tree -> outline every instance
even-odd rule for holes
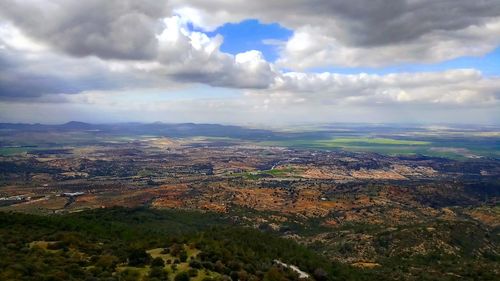
[[[196,277],[198,274],[198,270],[193,268],[192,268],[188,270],[188,275],[191,277]]]
[[[156,280],[167,281],[168,279],[168,273],[163,268],[159,267],[152,267],[151,269],[148,277],[152,280]]]
[[[115,269],[118,262],[118,258],[114,256],[110,255],[102,255],[97,259],[96,266],[104,269],[108,269],[113,270]]]
[[[143,266],[149,264],[151,260],[151,257],[145,250],[141,249],[133,249],[129,251],[128,262],[129,266]]]
[[[180,272],[175,276],[174,281],[189,281],[190,279],[189,274],[187,272],[183,271],[184,272]]]
[[[183,249],[184,250],[180,251],[179,256],[180,261],[182,262],[186,262],[188,257],[187,252]]]
[[[202,264],[198,261],[196,260],[192,260],[189,262],[189,266],[192,268],[198,269],[202,268]]]
[[[151,265],[153,267],[164,267],[165,265],[165,264],[164,260],[160,257],[157,257],[152,260]]]
[[[274,266],[268,270],[264,276],[264,281],[285,281],[287,280],[281,270]]]
[[[137,270],[133,270],[127,269],[120,273],[120,276],[121,280],[128,281],[135,281],[139,279],[140,275],[140,274]]]

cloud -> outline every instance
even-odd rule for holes
[[[0,2],[0,15],[13,23],[29,36],[46,43],[56,49],[74,56],[87,56],[94,55],[102,58],[123,59],[149,59],[155,56],[157,44],[155,33],[158,27],[157,20],[166,14],[166,6],[159,1],[151,0],[142,1],[124,0],[111,0],[107,1],[91,0],[85,1],[67,0],[30,1],[4,0]]]
[[[120,87],[118,80],[123,79],[125,81],[124,77],[111,77],[113,76],[102,63],[96,60],[85,60],[82,66],[82,61],[69,58],[63,58],[56,56],[47,54],[40,56],[37,54],[22,52],[5,48],[0,50],[0,70],[0,99],[28,99],[50,94],[75,94],[88,89],[108,89]]]
[[[69,106],[90,108],[89,106],[122,113],[129,109],[141,116],[141,108],[161,116],[162,110],[201,120],[212,112],[220,120],[227,117],[294,120],[323,118],[360,115],[370,116],[391,111],[393,119],[403,107],[417,115],[419,111],[432,110],[449,113],[452,108],[468,114],[481,108],[490,113],[499,109],[500,77],[485,77],[475,69],[458,69],[440,72],[398,73],[385,75],[320,73],[310,73],[308,69],[320,66],[381,66],[412,62],[437,62],[466,55],[483,55],[500,44],[500,7],[497,0],[472,1],[388,0],[361,1],[319,0],[304,1],[294,0],[258,1],[230,0],[143,1],[121,0],[98,1],[56,0],[0,0],[0,100],[6,105],[22,104],[23,109],[39,103],[65,103]],[[221,51],[224,37],[209,32],[228,22],[237,22],[254,17],[265,23],[277,22],[295,32],[287,41],[265,40],[265,44],[274,44],[281,52],[276,64],[266,61],[259,50],[251,50],[233,55]],[[138,95],[153,89],[167,93],[174,87],[198,87],[198,84],[235,89],[239,98],[230,100],[213,98],[155,102],[147,99],[143,102],[117,99],[117,93],[132,90]]]
[[[227,22],[237,22],[250,18],[256,18],[264,22],[276,22],[295,31],[293,37],[288,41],[281,54],[280,65],[288,68],[299,69],[322,66],[383,66],[406,62],[437,62],[468,55],[482,55],[492,50],[500,44],[500,7],[497,0],[474,1],[462,0],[447,0],[443,1],[425,0],[377,0],[373,1],[313,0],[309,1],[293,0],[260,1],[224,0],[206,1],[198,0],[174,1],[174,6],[189,7],[184,9],[196,18],[195,24],[200,28],[210,30]]]
[[[378,0],[372,1],[356,0],[352,1],[334,0],[285,0],[267,1],[221,0],[207,1],[199,0],[143,1],[121,0],[99,1],[56,0],[36,1],[3,0],[0,4],[0,17],[10,21],[20,28],[28,35],[66,53],[76,56],[96,56],[107,59],[153,60],[157,57],[159,45],[157,34],[163,32],[164,19],[176,15],[204,31],[211,31],[228,22],[237,22],[254,17],[264,22],[276,22],[295,31],[294,35],[282,48],[279,66],[295,69],[302,69],[321,66],[382,66],[402,63],[421,62],[432,63],[469,55],[477,56],[487,53],[500,44],[500,7],[497,0],[472,1],[466,0],[447,0],[443,1],[425,0]],[[175,55],[168,58],[175,60]]]
[[[90,90],[169,87],[181,83],[202,83],[214,86],[222,86],[236,88],[267,88],[273,80],[276,72],[259,51],[250,51],[235,55],[222,53],[219,49],[223,39],[221,36],[208,37],[205,33],[192,31],[187,27],[188,21],[178,16],[173,16],[162,19],[163,29],[154,36],[158,46],[153,60],[118,60],[93,56],[77,57],[61,54],[53,50],[45,44],[33,40],[12,24],[0,24],[0,66],[2,70],[0,74],[0,99],[25,99],[50,94],[72,94]]]
[[[224,39],[219,35],[211,38],[201,32],[191,31],[187,24],[195,20],[172,14],[171,10],[161,1],[136,1],[126,0],[98,1],[54,0],[46,2],[42,1],[23,1],[5,0],[2,6],[3,10],[0,14],[21,31],[16,33],[17,38],[31,37],[56,50],[75,57],[87,57],[91,56],[110,61],[114,68],[134,72],[147,72],[154,76],[190,83],[203,83],[215,86],[223,86],[239,88],[266,88],[273,79],[274,71],[259,51],[254,50],[240,54],[232,55],[220,52],[219,48]],[[58,93],[62,90],[58,87],[45,87],[40,93],[47,93],[51,91]],[[68,89],[71,93],[79,89]]]
[[[294,34],[282,49],[278,64],[282,66],[297,69],[304,69],[323,66],[376,67],[406,63],[434,63],[465,56],[479,56],[487,53],[500,44],[500,38],[495,34],[500,34],[500,17],[495,19],[487,21],[480,25],[473,25],[461,30],[451,31],[445,31],[439,30],[428,33],[412,40],[402,42],[371,46],[358,45],[348,45],[336,38],[326,35],[325,28],[308,26],[297,29]]]
[[[156,121],[175,122],[185,122],[275,125],[314,122],[400,122],[459,123],[479,123],[498,124],[498,81],[487,81],[476,72],[467,70],[462,73],[425,73],[406,77],[358,75],[337,77],[336,80],[330,77],[308,77],[304,80],[294,78],[295,83],[304,84],[311,83],[310,79],[325,80],[320,87],[312,92],[298,90],[297,86],[288,84],[273,90],[231,90],[235,94],[230,97],[221,97],[215,93],[226,90],[204,86],[205,90],[198,88],[187,88],[171,99],[168,94],[157,91],[150,93],[146,91],[127,92],[121,91],[90,91],[67,96],[66,104],[44,103],[23,103],[19,101],[0,104],[0,120],[9,120],[30,122],[44,120],[59,123],[75,119],[91,122],[118,122],[135,121],[152,122]],[[442,96],[456,97],[452,87],[461,87],[459,79],[465,79],[464,84],[474,97],[466,101],[439,99],[439,91],[446,93]],[[401,90],[405,91],[410,98],[416,98],[426,94],[427,90],[417,85],[422,80],[433,84],[428,89],[432,90],[432,100],[424,97],[418,101],[405,100],[403,95],[398,98]],[[374,85],[377,89],[359,94],[358,90],[364,86],[354,86],[358,80],[364,80],[365,86]],[[478,87],[491,88],[489,93],[478,91],[475,84],[482,84]],[[496,86],[496,101],[488,101],[488,96],[495,93]],[[45,116],[48,112],[59,112],[55,115]],[[444,81],[444,85],[440,90],[439,83]],[[65,109],[61,115],[58,108]],[[403,78],[404,83],[397,82]],[[483,102],[477,102],[478,97]]]
[[[173,77],[177,80],[189,82],[197,82],[215,86],[221,86],[239,88],[267,88],[277,74],[276,70],[265,60],[261,52],[254,50],[234,55],[221,52],[220,47],[223,41],[222,36],[218,35],[210,37],[201,32],[191,31],[187,25],[187,20],[177,16],[164,19],[165,29],[157,36],[159,43],[159,53],[158,60],[160,64],[157,70],[161,74]]]
[[[500,99],[500,78],[485,78],[479,71],[471,69],[459,69],[440,72],[414,73],[397,73],[385,75],[376,75],[364,74],[348,75],[328,73],[312,74],[291,72],[283,74],[271,87],[269,92],[276,97],[285,96],[291,101],[308,102],[312,104],[344,104],[385,105],[404,104],[442,106],[466,106],[471,107],[478,106],[493,107],[498,106]]]
[[[180,18],[184,25],[188,22],[205,31],[210,31],[228,22],[237,22],[254,17],[264,22],[276,22],[295,31],[294,35],[282,46],[277,66],[298,70],[324,66],[373,67],[415,62],[433,63],[468,55],[476,56],[485,54],[500,44],[500,7],[497,0],[474,1],[462,0],[435,1],[431,0],[380,0],[372,1],[314,0],[310,1],[292,0],[262,1],[224,0],[204,1],[200,0],[144,1],[121,0],[99,1],[56,0],[42,1],[31,0],[27,1],[3,0],[0,4],[0,16],[14,24],[30,37],[72,56],[95,56],[105,59],[155,61],[160,57],[161,63],[179,65],[179,58],[198,57],[202,66],[207,60],[211,63],[205,73],[209,74],[233,62],[217,50],[223,38],[210,38],[211,46],[216,48],[210,53],[204,52],[189,44],[199,42],[194,35],[206,41],[204,32],[192,32],[175,37],[175,32],[165,34],[165,29],[172,30],[167,19]],[[181,76],[204,82],[211,79],[198,71]],[[173,35],[168,48],[158,40],[158,34],[163,34],[162,39]]]
[[[74,94],[89,90],[98,90],[125,89],[129,87],[146,87],[154,85],[155,87],[168,85],[167,81],[150,75],[143,71],[139,71],[132,68],[123,71],[123,63],[115,61],[105,61],[95,57],[74,57],[54,52],[44,44],[32,40],[24,35],[21,31],[11,24],[0,24],[0,100],[20,100],[37,99],[43,95]]]

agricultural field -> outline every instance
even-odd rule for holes
[[[439,133],[433,131],[428,133],[422,132],[418,134],[413,134],[406,132],[403,134],[395,132],[389,134],[382,132],[375,134],[371,132],[366,134],[343,133],[330,133],[331,137],[327,138],[323,132],[318,138],[282,140],[274,141],[263,141],[258,144],[265,146],[279,146],[300,148],[321,149],[339,149],[349,151],[372,152],[390,155],[414,155],[418,154],[422,155],[458,159],[485,157],[500,157],[500,152],[499,137],[495,132],[490,135],[466,132],[451,136],[445,132]]]
[[[498,156],[498,137],[493,129],[450,131],[385,127],[369,133],[361,128],[324,129],[295,131],[253,129],[232,126],[183,124],[105,125],[73,123],[59,126],[33,125],[4,125],[0,133],[2,152],[0,159],[0,254],[11,258],[0,261],[0,276],[6,280],[265,280],[447,280],[496,280],[499,275],[500,223],[498,200],[500,193],[500,160]]]

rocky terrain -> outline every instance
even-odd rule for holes
[[[369,152],[353,152],[345,150],[284,147],[259,143],[251,140],[198,137],[181,138],[158,136],[150,137],[105,140],[96,142],[61,145],[51,149],[37,149],[0,157],[0,210],[39,214],[64,214],[118,206],[131,208],[144,207],[155,209],[198,210],[218,213],[236,224],[250,227],[291,239],[308,246],[333,261],[363,269],[392,270],[399,265],[416,276],[427,270],[446,273],[446,264],[459,264],[458,268],[470,266],[485,266],[489,272],[500,273],[498,263],[500,251],[500,213],[498,203],[500,192],[500,159],[493,157],[457,159],[418,155],[392,155]],[[440,261],[431,267],[419,263],[423,259]],[[462,274],[455,270],[452,274]]]

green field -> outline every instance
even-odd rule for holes
[[[300,146],[321,147],[325,148],[332,147],[341,147],[364,146],[382,146],[386,145],[411,146],[423,146],[432,144],[428,141],[412,140],[406,140],[386,138],[373,138],[363,137],[353,138],[349,138],[339,137],[341,138],[323,139],[319,139],[303,140],[299,139],[295,140],[277,141],[268,141],[260,142],[261,145],[294,146]]]
[[[404,140],[385,138],[337,138],[332,140],[322,141],[318,141],[319,143],[323,143],[326,145],[333,144],[331,145],[344,144],[364,144],[385,145],[408,145],[412,146],[425,145],[430,145],[432,142],[424,141]]]
[[[340,149],[355,152],[372,152],[389,155],[413,155],[417,154],[455,159],[463,159],[479,157],[500,157],[500,147],[490,139],[478,138],[473,138],[465,139],[461,138],[451,139],[443,139],[435,137],[429,138],[422,137],[418,139],[401,139],[382,137],[347,137],[341,136],[329,139],[292,139],[280,141],[265,141],[257,143],[263,146],[277,146],[312,149]]]
[[[4,148],[0,148],[0,155],[4,156],[8,156],[22,154],[28,152],[26,151],[30,151],[28,148],[24,147],[2,147]]]
[[[171,136],[167,134],[151,132],[118,132],[74,131],[66,132],[48,131],[4,133],[0,135],[0,156],[7,156],[21,154],[36,150],[66,148],[74,148],[115,143],[126,143],[160,137],[164,137],[183,140],[187,142],[226,142],[234,145],[241,144],[255,144],[263,146],[275,146],[314,149],[339,149],[357,152],[372,152],[390,155],[405,155],[416,154],[457,159],[463,159],[481,157],[500,157],[500,142],[498,136],[495,132],[461,131],[413,131],[397,129],[389,130],[369,130],[332,130],[328,131],[320,130],[314,131],[312,127],[309,131],[294,130],[285,132],[269,132],[269,135],[254,135],[250,133],[243,136],[233,136],[228,132],[224,132],[219,135],[206,136],[201,132],[192,136]]]

